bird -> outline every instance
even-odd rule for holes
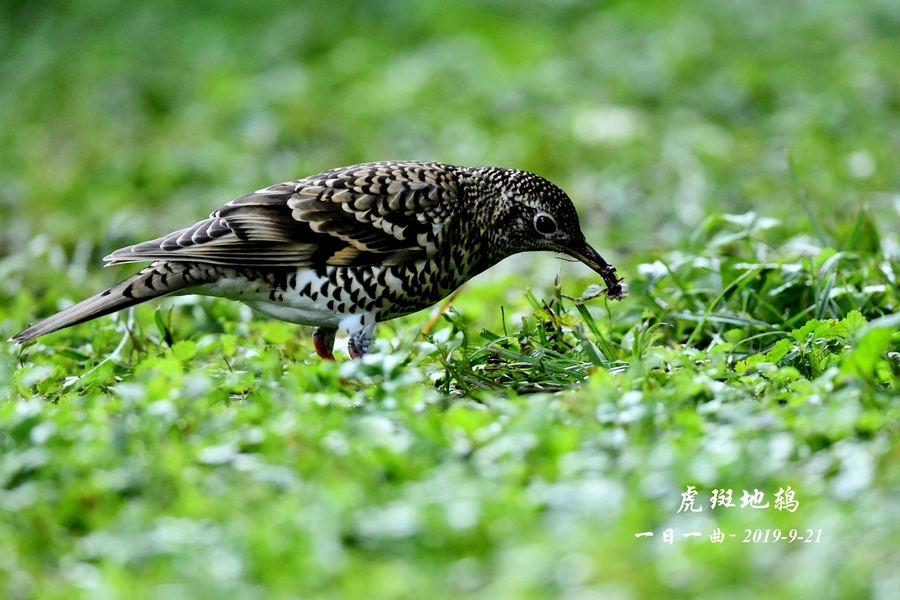
[[[22,344],[41,336],[171,294],[196,294],[238,300],[269,317],[312,327],[315,352],[323,359],[334,360],[333,350],[337,331],[348,334],[348,353],[355,360],[368,352],[376,323],[422,310],[444,299],[471,278],[513,254],[529,251],[549,251],[566,255],[584,263],[604,279],[607,297],[616,301],[628,295],[627,285],[584,237],[574,205],[568,195],[550,181],[524,170],[488,166],[468,167],[435,162],[379,161],[342,167],[265,188],[230,201],[203,221],[161,237],[117,250],[105,257],[106,266],[147,262],[151,263],[134,275],[17,333],[9,340]]]

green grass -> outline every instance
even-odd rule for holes
[[[380,325],[372,356],[326,364],[315,357],[308,329],[266,320],[238,304],[185,296],[65,330],[23,348],[0,343],[0,598],[661,598],[900,598],[900,348],[897,281],[900,169],[900,9],[892,1],[492,2],[117,3],[91,2],[7,2],[0,11],[0,339],[132,272],[98,267],[104,253],[192,223],[230,199],[268,184],[359,161],[408,158],[528,168],[563,186],[575,200],[588,238],[626,279],[632,294],[621,303],[590,297],[597,281],[587,269],[538,254],[508,261],[470,283],[426,332],[429,311]],[[794,513],[774,508],[775,493],[790,486],[800,504]],[[777,529],[819,542],[752,542]],[[740,508],[743,491],[764,491],[768,509]],[[732,490],[735,507],[709,507],[713,490]],[[689,485],[704,512],[678,512]]]

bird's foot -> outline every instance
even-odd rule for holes
[[[337,328],[316,327],[313,332],[313,339],[316,352],[322,359],[326,360],[335,361],[333,350]]]
[[[352,335],[348,342],[348,350],[351,358],[356,359],[361,357],[368,353],[374,329],[374,322],[364,327]]]

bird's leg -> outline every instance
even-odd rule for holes
[[[369,348],[375,324],[371,323],[353,334],[348,341],[348,350],[351,358],[356,359],[361,357],[368,353]]]
[[[313,336],[314,346],[317,353],[322,359],[334,361],[333,350],[337,328],[320,327],[316,327],[313,332]]]

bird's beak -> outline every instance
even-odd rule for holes
[[[575,258],[586,265],[599,274],[603,278],[607,288],[606,294],[610,299],[617,300],[624,298],[628,292],[627,286],[623,285],[617,276],[615,267],[606,262],[604,258],[593,248],[585,241],[578,248],[564,247],[560,246],[561,251]]]

